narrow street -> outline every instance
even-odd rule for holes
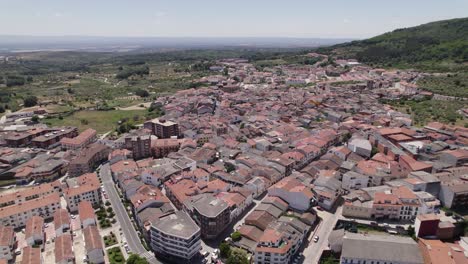
[[[132,253],[139,255],[145,258],[152,264],[160,264],[161,262],[156,259],[152,252],[147,251],[143,246],[141,242],[137,232],[130,219],[119,196],[114,183],[111,176],[110,167],[108,163],[101,166],[100,172],[100,176],[102,180],[105,189],[109,197],[109,200],[116,215],[118,221],[122,229],[125,238]]]
[[[319,224],[315,231],[311,233],[306,243],[308,243],[307,247],[303,250],[304,259],[303,263],[311,264],[315,264],[319,262],[321,256],[323,251],[328,247],[328,238],[333,229],[340,218],[342,213],[342,208],[341,206],[337,208],[336,212],[332,213],[324,211],[317,211],[318,215],[322,220]],[[318,235],[319,239],[317,243],[313,242],[313,237]]]

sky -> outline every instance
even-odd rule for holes
[[[461,17],[468,17],[468,0],[0,0],[0,35],[63,36],[67,35],[90,36],[149,37],[289,37],[312,38],[366,38],[399,28],[414,26],[432,21]]]

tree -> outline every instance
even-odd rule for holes
[[[149,92],[147,90],[141,89],[137,89],[135,92],[135,94],[141,97],[147,97],[149,96]]]
[[[39,117],[37,115],[33,115],[35,116],[32,116],[31,121],[37,123],[39,121]]]
[[[24,106],[27,107],[31,107],[37,105],[38,100],[36,96],[27,96],[24,100]]]
[[[5,108],[4,107],[0,105],[0,113],[4,113],[5,112]]]
[[[126,264],[149,264],[149,263],[146,259],[135,254],[131,254],[129,258],[127,259]]]
[[[229,257],[231,253],[231,247],[227,244],[228,243],[222,242],[219,247],[220,253],[221,258],[229,258]]]
[[[235,249],[232,249],[230,255],[227,260],[226,263],[227,264],[249,264],[249,261],[247,255],[245,251],[237,248],[233,248]]]
[[[239,241],[241,238],[241,233],[238,231],[233,232],[231,235],[231,239],[232,237],[233,241]]]

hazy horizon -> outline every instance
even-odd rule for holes
[[[337,0],[322,2],[301,0],[291,1],[272,1],[262,0],[252,1],[242,0],[225,2],[211,0],[189,1],[174,0],[170,1],[157,1],[143,0],[139,1],[117,0],[92,1],[88,0],[74,1],[47,0],[43,1],[23,0],[0,0],[4,3],[0,13],[0,35],[21,36],[51,36],[119,37],[210,38],[216,37],[229,38],[246,38],[250,37],[271,38],[311,38],[334,39],[361,39],[370,37],[399,28],[410,27],[433,21],[467,16],[468,1],[458,0],[440,1],[436,0],[392,1],[381,1],[365,0],[355,1]]]

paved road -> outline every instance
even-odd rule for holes
[[[100,175],[105,189],[108,195],[110,202],[115,213],[116,213],[117,219],[121,227],[131,252],[146,258],[151,264],[161,264],[161,262],[156,259],[152,252],[147,251],[143,246],[137,233],[124,207],[119,196],[114,183],[111,176],[110,167],[108,163],[101,166]]]
[[[324,249],[328,248],[328,238],[333,229],[337,222],[341,218],[342,210],[341,206],[337,208],[336,213],[331,213],[323,211],[318,211],[318,215],[323,219],[315,231],[311,233],[308,239],[309,243],[307,247],[303,250],[304,259],[303,263],[307,263],[314,264],[319,263],[320,257]],[[312,241],[313,237],[317,235],[319,237],[319,241],[316,243]]]

